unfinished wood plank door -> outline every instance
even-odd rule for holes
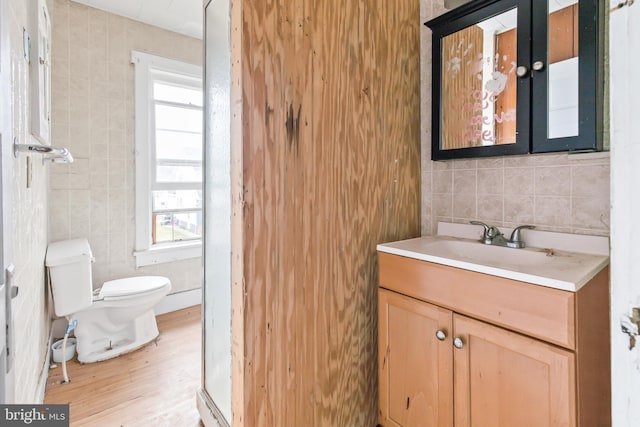
[[[377,419],[376,359],[377,287],[376,243],[419,236],[420,189],[419,38],[419,2],[410,0],[345,2],[341,0],[242,0],[231,29],[242,28],[241,43],[233,46],[241,49],[242,135],[234,138],[242,143],[243,194],[232,202],[242,213],[241,254],[241,274],[234,269],[233,283],[244,283],[244,295],[234,298],[234,311],[243,311],[242,332],[234,329],[235,363],[243,363],[243,369],[234,369],[234,375],[243,375],[241,393],[234,392],[234,420],[249,426],[374,426]]]
[[[451,340],[452,324],[452,312],[448,310],[383,289],[379,290],[379,364],[380,424],[386,427],[453,426],[453,360]],[[443,335],[437,338],[438,331]]]
[[[454,349],[454,381],[455,427],[497,427],[501,426],[538,427],[570,427],[576,425],[575,376],[575,358],[572,352],[478,321],[455,314],[453,322],[454,337],[462,339],[462,348]]]

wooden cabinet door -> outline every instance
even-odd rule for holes
[[[453,425],[453,384],[451,332],[452,312],[436,306],[380,288],[379,295],[379,373],[380,423],[385,427],[397,426],[408,427],[444,427]],[[442,331],[446,336],[442,341],[435,336],[437,331]]]
[[[575,426],[575,360],[572,352],[478,321],[455,314],[453,318],[454,336],[462,340],[463,346],[454,350],[455,427],[560,427]]]

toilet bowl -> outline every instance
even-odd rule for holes
[[[56,316],[65,317],[70,321],[77,320],[76,332],[78,360],[82,363],[90,363],[112,358],[139,348],[156,338],[159,334],[153,307],[172,289],[169,278],[158,276],[140,276],[108,281],[94,291],[91,278],[91,263],[93,259],[87,239],[76,239],[52,243],[48,246],[45,264],[48,268],[54,305]]]

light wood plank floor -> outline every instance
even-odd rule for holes
[[[67,370],[71,383],[60,384],[63,378],[61,365],[50,369],[45,398],[45,403],[70,403],[71,427],[115,427],[154,426],[191,427],[202,426],[196,407],[196,392],[201,383],[201,318],[200,305],[178,311],[158,316],[159,338],[141,349],[119,357],[102,362],[81,365],[75,359],[67,363]]]

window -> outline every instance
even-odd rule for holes
[[[140,266],[201,256],[202,222],[202,168],[203,120],[202,67],[134,51],[131,59],[135,66],[136,165],[136,265]]]

